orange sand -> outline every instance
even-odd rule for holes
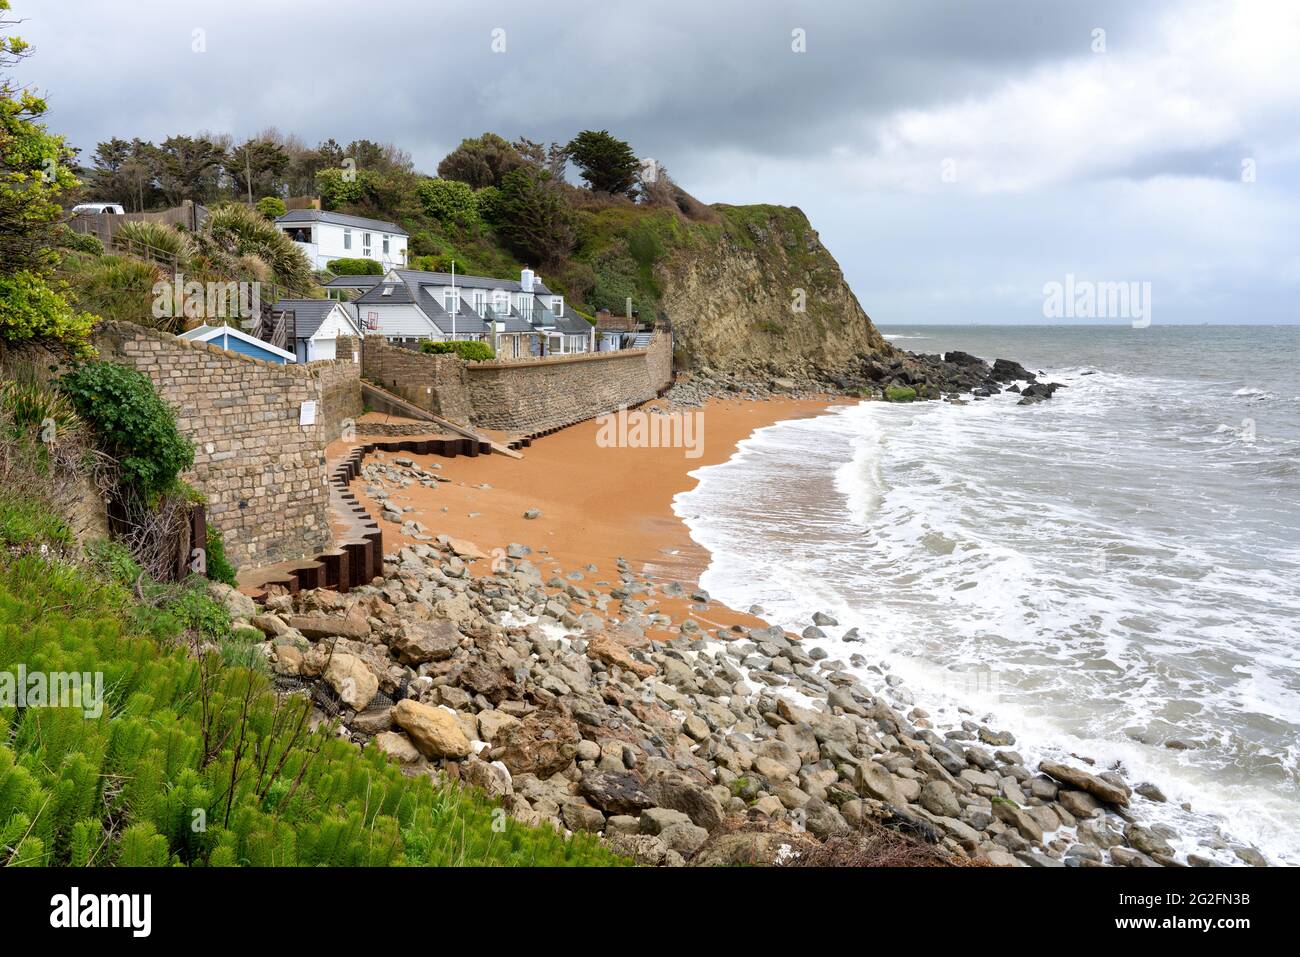
[[[444,534],[473,543],[486,553],[514,542],[532,547],[531,559],[547,578],[576,570],[586,576],[578,584],[588,586],[597,581],[618,583],[617,556],[625,558],[635,572],[655,581],[677,580],[691,590],[708,563],[708,553],[690,539],[687,528],[671,510],[673,496],[696,485],[690,471],[728,460],[740,442],[756,430],[779,421],[816,416],[843,399],[712,400],[704,407],[702,454],[689,459],[682,448],[608,448],[598,445],[599,420],[587,421],[538,440],[516,461],[501,455],[449,458],[408,455],[425,469],[437,462],[440,475],[452,480],[433,489],[413,485],[403,490],[385,483],[395,506],[416,506],[403,517],[421,522],[429,535]],[[759,620],[712,603],[706,612],[687,599],[660,598],[658,610],[679,621],[689,611],[703,625],[762,625]],[[415,540],[400,533],[400,526],[378,519],[382,508],[365,494],[365,480],[357,479],[351,488],[384,529],[386,552]],[[376,453],[372,461],[402,457],[407,453]],[[475,574],[487,574],[487,561],[471,565]],[[541,510],[537,519],[522,518],[527,509]]]

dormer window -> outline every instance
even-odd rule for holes
[[[509,294],[505,292],[497,292],[493,294],[493,310],[499,314],[507,314],[510,309],[510,301]]]
[[[458,300],[458,295],[454,290],[450,289],[444,290],[443,302],[445,311],[450,314],[454,314],[458,312],[457,306]]]
[[[551,309],[557,317],[563,316],[563,308],[564,304],[562,296],[555,296],[551,298]]]
[[[343,233],[343,245],[345,250],[352,250],[352,234],[350,228],[344,228]]]
[[[533,296],[522,296],[519,301],[519,310],[521,315],[526,319],[531,320],[532,314]]]

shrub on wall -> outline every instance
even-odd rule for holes
[[[430,340],[426,340],[421,343],[421,351],[426,354],[455,354],[468,361],[484,361],[494,359],[495,353],[492,347],[486,343],[477,341],[461,341],[437,342]]]
[[[347,275],[383,275],[384,271],[382,264],[374,260],[361,258],[341,258],[330,261],[328,270],[338,276]]]
[[[137,371],[116,363],[97,361],[78,366],[59,380],[60,387],[71,399],[79,416],[92,429],[101,448],[119,463],[122,483],[134,489],[147,501],[154,501],[162,494],[176,490],[178,475],[193,465],[194,447],[178,430],[174,412],[158,394],[149,378]]]

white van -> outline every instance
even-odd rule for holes
[[[110,214],[123,215],[125,211],[123,207],[119,204],[113,203],[85,203],[75,206],[72,210],[72,214]]]

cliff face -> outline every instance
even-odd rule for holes
[[[765,205],[738,207],[715,205],[720,222],[712,228],[697,231],[693,243],[670,248],[655,266],[660,312],[672,321],[680,366],[769,375],[804,375],[847,372],[861,367],[860,354],[889,359],[897,354],[875,328],[846,283],[838,265],[800,209]]]

